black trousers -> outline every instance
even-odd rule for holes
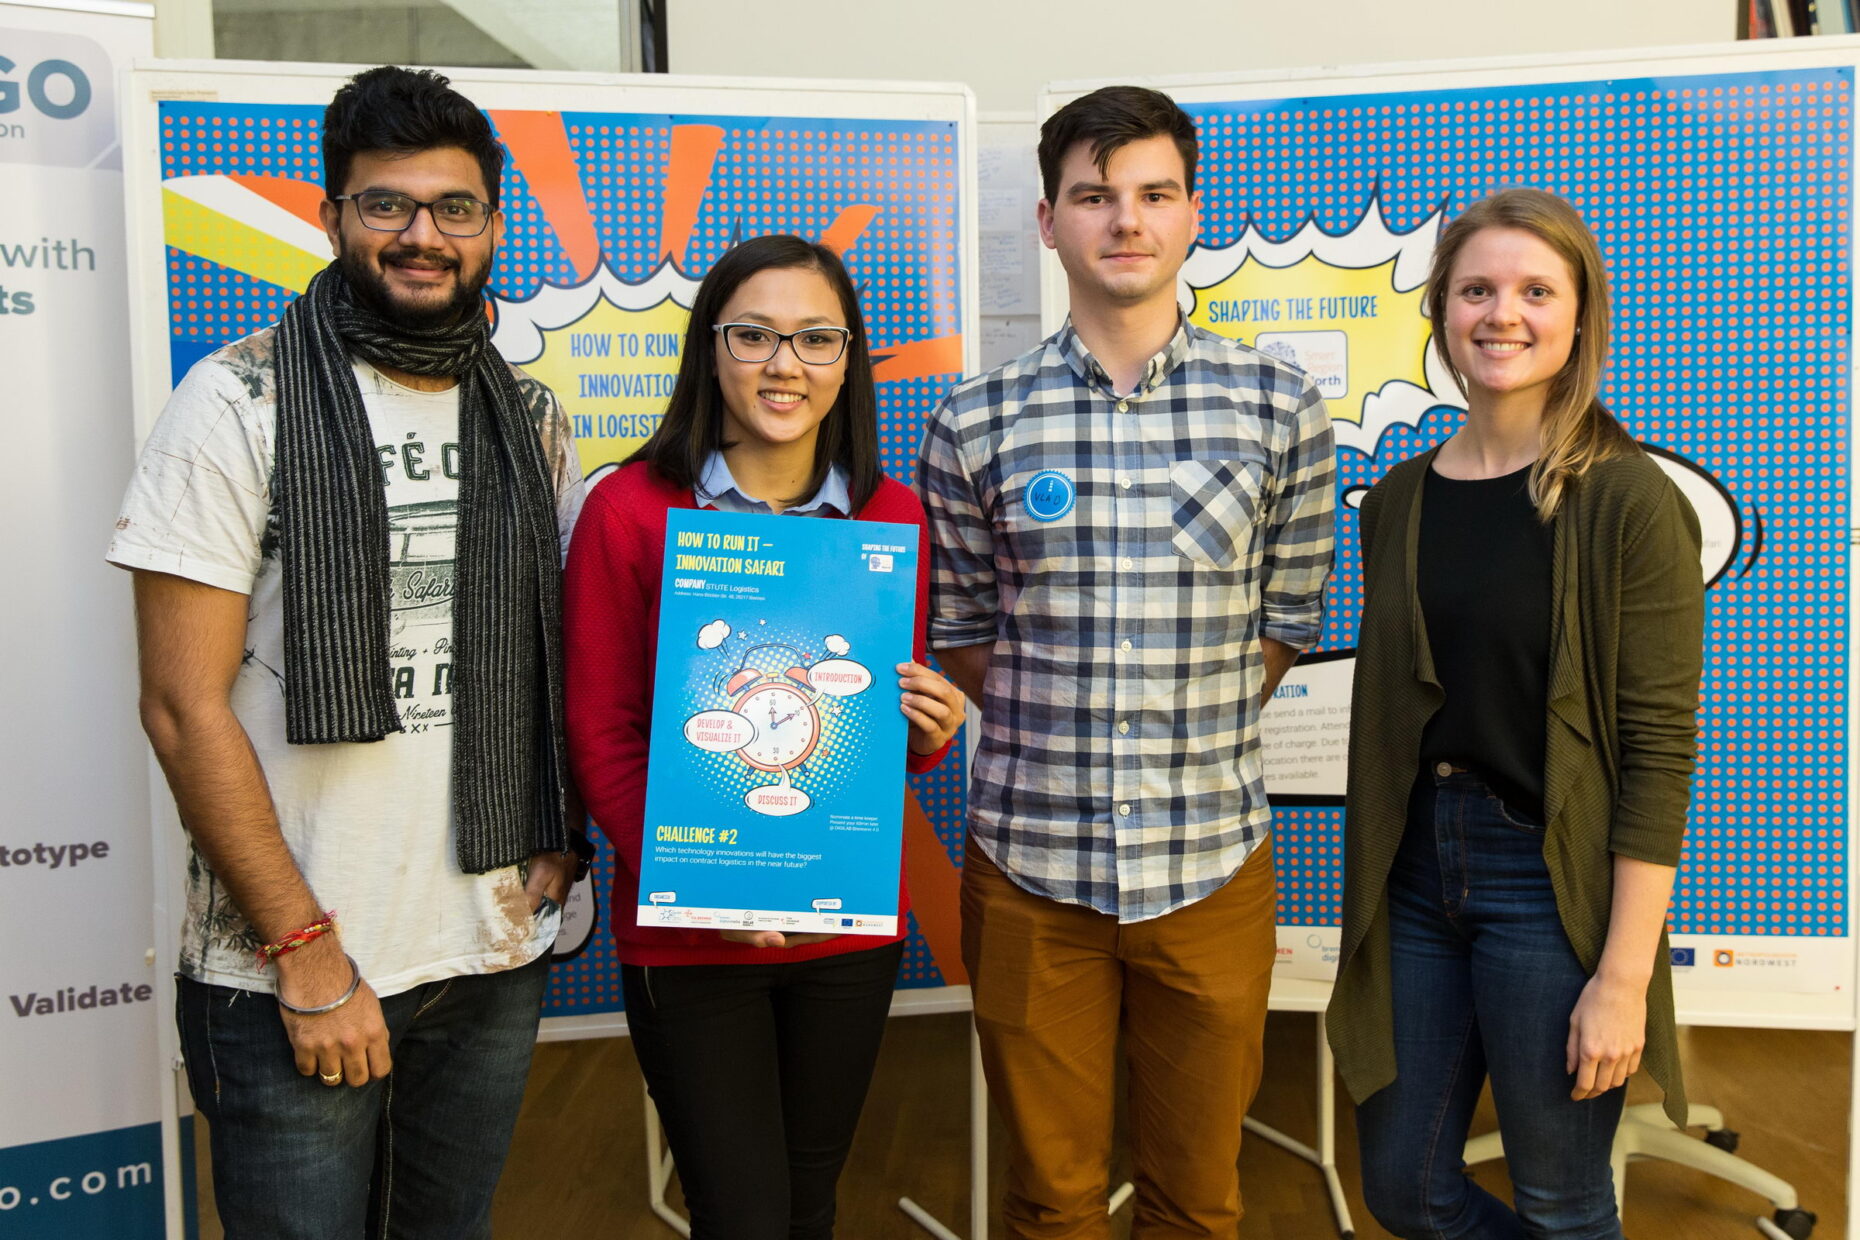
[[[622,978],[631,1039],[677,1167],[692,1221],[691,1240],[830,1240],[834,1228],[836,1182],[847,1157],[880,1047],[903,945],[896,943],[807,962],[733,965],[622,966]]]

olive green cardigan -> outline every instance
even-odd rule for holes
[[[1650,457],[1638,452],[1591,467],[1554,518],[1551,647],[1545,761],[1545,854],[1562,924],[1584,968],[1592,974],[1600,962],[1610,916],[1614,853],[1672,867],[1679,861],[1695,757],[1703,614],[1699,524],[1688,503]],[[1416,588],[1422,483],[1438,447],[1393,467],[1365,498],[1359,513],[1366,603],[1359,627],[1349,752],[1341,958],[1328,1018],[1329,1039],[1346,1086],[1359,1103],[1395,1079],[1387,878],[1402,834],[1424,726],[1442,702]],[[1666,1112],[1683,1126],[1686,1108],[1677,1051],[1669,956],[1664,932],[1648,991],[1644,1070],[1664,1091]]]

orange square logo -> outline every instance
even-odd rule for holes
[[[1735,953],[1731,950],[1720,949],[1713,952],[1713,963],[1715,967],[1724,968],[1733,967],[1735,963]]]

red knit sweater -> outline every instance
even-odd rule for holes
[[[900,873],[899,934],[893,938],[846,935],[795,949],[760,949],[724,940],[718,931],[637,926],[636,913],[667,510],[697,507],[691,490],[670,484],[643,462],[620,468],[592,489],[574,532],[564,578],[564,622],[568,745],[574,776],[591,814],[615,850],[610,920],[622,962],[637,965],[797,962],[877,946],[903,937],[908,896]],[[910,490],[886,476],[858,519],[916,525],[920,529],[914,657],[925,662],[924,621],[928,611],[929,535],[922,504]],[[906,754],[905,769],[916,773],[934,768],[949,748],[930,755]]]

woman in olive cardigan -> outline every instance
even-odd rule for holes
[[[1540,191],[1509,189],[1473,205],[1444,231],[1426,295],[1435,346],[1469,397],[1466,423],[1443,444],[1390,470],[1360,507],[1365,592],[1351,720],[1342,959],[1329,1015],[1330,1043],[1357,1107],[1367,1202],[1380,1223],[1402,1238],[1620,1237],[1608,1158],[1628,1076],[1643,1068],[1664,1090],[1668,1114],[1685,1123],[1664,923],[1680,852],[1695,754],[1703,607],[1698,522],[1681,494],[1596,400],[1610,324],[1605,277],[1595,240],[1570,206]],[[1514,1184],[1514,1209],[1460,1174],[1468,1125],[1489,1074]]]

